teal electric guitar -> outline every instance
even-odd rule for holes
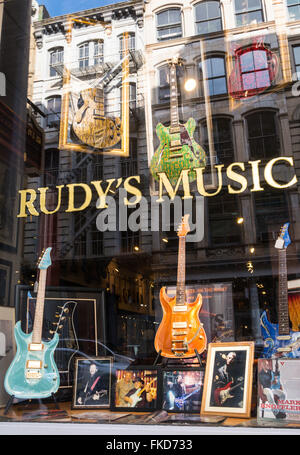
[[[17,322],[14,330],[17,349],[16,354],[6,373],[4,384],[5,389],[8,394],[17,399],[41,399],[46,398],[54,394],[57,390],[59,386],[59,373],[54,360],[54,352],[59,340],[59,336],[56,332],[50,341],[46,341],[42,340],[42,331],[45,293],[47,270],[51,263],[50,252],[52,248],[47,248],[42,257],[38,265],[40,270],[34,322],[32,332],[28,334],[24,333],[21,328],[21,321]]]
[[[180,124],[178,110],[178,95],[177,86],[176,65],[181,64],[178,58],[173,58],[170,63],[170,109],[171,119],[169,128],[160,123],[156,125],[156,133],[160,141],[160,145],[153,155],[150,166],[151,173],[156,181],[160,181],[158,173],[165,173],[172,184],[176,184],[182,170],[186,169],[190,169],[189,180],[193,182],[196,178],[196,173],[193,169],[206,166],[206,155],[204,149],[194,140],[193,135],[197,124],[193,118],[189,118],[185,124]]]

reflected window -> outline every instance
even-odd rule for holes
[[[239,56],[239,61],[240,65],[241,75],[242,90],[246,91],[256,89],[269,87],[271,84],[268,61],[268,55],[266,50],[255,50],[251,51],[248,51]]]
[[[200,73],[200,77],[205,84],[208,91],[207,95],[211,96],[223,94],[227,93],[226,73],[225,66],[225,62],[223,57],[209,57],[199,64]]]
[[[290,21],[291,20],[299,20],[300,18],[300,0],[287,0],[288,13]]]
[[[196,5],[195,8],[196,34],[205,34],[213,32],[221,31],[222,29],[221,10],[219,1],[205,1]]]
[[[250,115],[246,118],[248,133],[248,139],[250,155],[251,158],[259,159],[264,158],[269,158],[280,155],[280,142],[278,132],[276,114],[271,111],[261,111]]]
[[[64,49],[61,47],[57,48],[56,48],[49,51],[50,60],[49,65],[49,73],[50,77],[54,77],[59,75],[56,70],[55,68],[58,66],[63,64],[64,58]]]
[[[214,118],[212,121],[213,134],[214,152],[216,156],[216,164],[229,164],[233,161],[234,157],[234,153],[232,131],[232,123],[231,119],[227,118]],[[203,140],[202,144],[206,151],[209,157],[209,145],[207,125],[206,121],[203,125]]]
[[[157,36],[158,40],[165,40],[177,38],[182,36],[181,10],[178,8],[172,8],[161,12],[156,14],[157,32]]]
[[[159,93],[158,95],[159,101],[164,102],[169,101],[170,97],[169,70],[170,72],[169,65],[165,65],[158,70],[159,74],[158,73],[159,83]]]
[[[212,246],[236,244],[241,243],[241,231],[240,226],[236,223],[236,219],[240,212],[239,209],[238,199],[225,191],[216,196],[208,199],[209,223],[210,241]]]
[[[83,69],[96,65],[103,63],[103,43],[102,39],[97,41],[90,41],[83,43],[78,46],[78,59],[79,69]]]
[[[47,101],[47,126],[50,128],[57,128],[59,127],[61,108],[61,97],[59,96],[53,96],[55,97],[48,98]]]
[[[262,2],[261,0],[235,0],[235,6],[236,26],[243,26],[248,25],[257,24],[264,21]]]
[[[281,227],[286,221],[290,219],[288,208],[288,204],[284,192],[279,192],[268,187],[269,188],[264,188],[264,191],[254,193],[254,201],[257,235],[257,239],[260,241],[266,241],[275,242]]]
[[[299,46],[295,46],[293,47],[293,51],[295,67],[297,75],[297,79],[300,80],[300,44]]]
[[[135,51],[136,47],[135,33],[128,33],[128,50],[131,51]],[[122,60],[123,56],[123,47],[124,39],[123,35],[119,37],[119,47],[120,57]]]

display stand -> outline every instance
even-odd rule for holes
[[[12,405],[15,398],[15,396],[13,395],[11,395],[7,403],[4,411],[4,415],[6,415],[7,414],[9,410]],[[55,409],[59,409],[59,406],[56,400],[54,393],[53,392],[51,396],[55,404]],[[37,399],[41,404],[42,400],[41,399]],[[32,401],[32,399],[28,400],[31,401]]]
[[[196,348],[194,351],[196,355],[200,367],[203,367],[203,362],[202,364],[201,358],[199,353]],[[153,366],[156,366],[160,357],[162,357],[161,355],[161,349],[158,353],[156,358],[153,364]],[[169,358],[166,358],[166,361],[164,364],[164,366],[167,366],[168,364]],[[163,357],[162,360],[163,361],[165,360]]]

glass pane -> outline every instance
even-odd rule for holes
[[[253,52],[254,62],[254,66],[256,70],[268,68],[267,53],[265,50],[258,50]]]
[[[256,11],[248,13],[248,23],[249,25],[259,23],[263,21],[262,11]]]
[[[296,66],[298,64],[300,64],[300,46],[294,46],[293,49],[295,61]]]
[[[261,136],[262,134],[262,132],[260,120],[260,115],[256,114],[254,114],[252,115],[247,117],[248,134],[249,138],[254,137]]]
[[[247,0],[235,0],[235,11],[238,12],[242,12],[247,11],[248,4]]]
[[[196,21],[201,20],[206,20],[208,17],[207,9],[207,5],[206,2],[203,2],[203,3],[196,5],[195,10],[195,15]]]
[[[298,5],[296,6],[290,6],[288,9],[290,19],[295,20],[299,20],[300,18],[300,6]]]
[[[162,12],[157,14],[157,25],[159,26],[163,25],[167,25],[169,22],[169,18],[168,11],[164,11]]]
[[[225,75],[225,71],[224,60],[223,58],[211,58],[210,61],[211,59],[212,76],[216,77]]]
[[[248,10],[261,9],[262,7],[261,0],[248,0]]]
[[[221,19],[216,19],[208,22],[208,30],[210,33],[215,32],[222,30],[222,28]]]
[[[242,75],[243,87],[244,90],[248,90],[255,89],[256,87],[256,82],[255,73],[247,73]]]
[[[257,88],[269,87],[271,83],[270,80],[269,71],[267,70],[263,71],[259,71],[257,74],[256,72],[256,84]]]
[[[275,117],[274,113],[265,111],[261,114],[262,126],[262,130],[264,135],[274,135],[276,134]]]
[[[196,24],[196,33],[199,34],[205,34],[209,32],[209,26],[210,22],[206,21],[199,23]]]
[[[213,91],[214,92],[210,93],[214,95],[223,94],[227,92],[226,83],[226,79],[224,78],[216,78],[218,79],[213,79]]]
[[[181,22],[181,13],[180,9],[172,9],[170,10],[169,11],[169,23],[177,23]]]
[[[243,53],[240,58],[241,71],[242,73],[249,72],[254,70],[254,64],[253,53],[252,51],[248,51],[244,53]]]
[[[220,6],[219,2],[207,2],[207,17],[211,19],[214,18],[220,17]]]

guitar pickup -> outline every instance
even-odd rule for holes
[[[38,360],[28,360],[26,363],[26,368],[28,369],[32,369],[37,370],[42,368],[42,362]]]
[[[277,347],[277,352],[290,352],[292,351],[292,347],[279,347],[278,349]]]
[[[173,153],[169,155],[169,159],[175,159],[183,157],[183,154],[181,153],[175,154],[177,153]]]
[[[44,347],[45,346],[41,343],[30,343],[28,346],[28,351],[42,351]]]
[[[186,312],[187,310],[187,305],[178,305],[173,307],[173,312]]]
[[[173,322],[173,328],[176,329],[182,329],[187,328],[187,322]]]
[[[186,348],[174,348],[170,349],[173,351],[171,352],[181,351],[185,351],[183,352],[188,351],[188,348],[184,347]]]
[[[185,343],[185,340],[172,340],[172,343],[181,343],[179,342],[184,343]]]
[[[182,336],[187,335],[188,332],[184,331],[185,332],[173,332],[173,336]]]

